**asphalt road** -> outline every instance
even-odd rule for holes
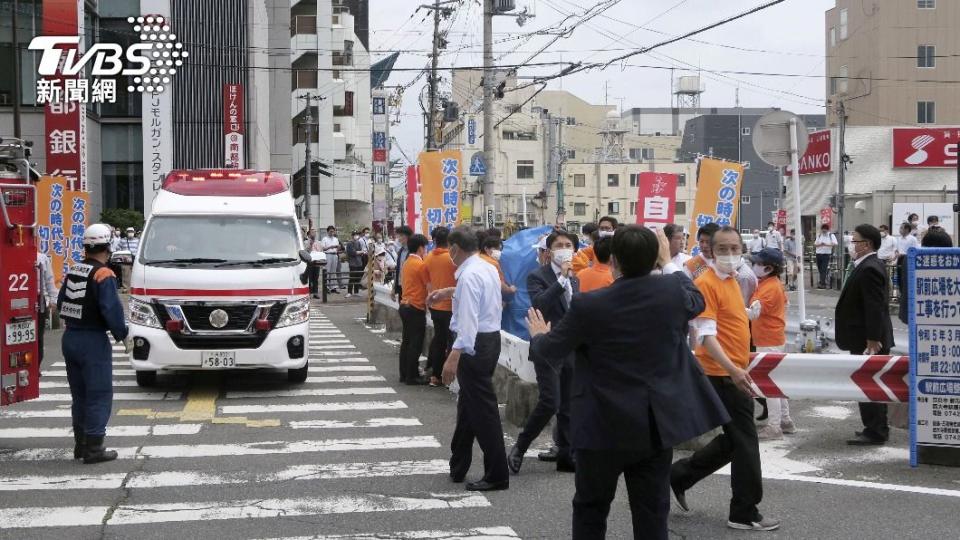
[[[320,305],[314,325],[310,380],[302,385],[288,385],[283,373],[247,372],[184,373],[160,377],[157,389],[137,389],[121,351],[115,359],[115,400],[108,444],[121,452],[121,460],[89,467],[70,460],[69,395],[56,332],[49,332],[42,400],[9,407],[0,414],[0,538],[35,539],[136,538],[140,539],[385,538],[569,538],[573,477],[528,457],[520,476],[512,477],[510,491],[474,495],[448,480],[446,462],[455,413],[455,397],[445,389],[397,385],[396,339],[362,323],[363,308],[360,304]],[[675,506],[669,523],[674,538],[740,538],[753,535],[772,538],[959,538],[960,470],[937,467],[908,468],[905,431],[895,429],[889,445],[871,450],[848,447],[843,442],[858,426],[855,403],[794,401],[791,408],[800,432],[781,441],[762,443],[765,482],[764,513],[783,520],[783,529],[774,533],[741,533],[725,529],[730,477],[718,473],[687,493],[693,512],[684,514]],[[632,537],[625,491],[622,486],[611,512],[608,539]],[[469,480],[482,474],[478,448]],[[518,429],[505,424],[509,447]],[[531,453],[549,443],[542,437]]]

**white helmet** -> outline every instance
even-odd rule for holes
[[[82,242],[85,247],[96,247],[110,244],[112,234],[109,225],[98,223],[89,226],[85,229]]]

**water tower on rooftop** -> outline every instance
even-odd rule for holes
[[[699,75],[692,75],[678,77],[674,92],[676,99],[676,106],[679,108],[684,108],[699,109],[700,105],[700,97],[705,90],[703,86]]]

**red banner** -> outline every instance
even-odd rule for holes
[[[676,190],[678,179],[676,174],[649,172],[639,173],[637,208],[637,223],[650,227],[661,227],[674,221]]]
[[[958,160],[958,141],[960,141],[960,127],[945,127],[941,128],[894,128],[892,136],[893,146],[893,167],[898,168],[953,168],[957,166]]]
[[[831,171],[832,165],[832,139],[830,130],[823,130],[808,134],[808,146],[806,151],[799,162],[799,174],[802,175],[827,172]],[[786,169],[786,175],[792,174],[792,170],[789,166]]]
[[[833,212],[831,208],[827,207],[820,210],[820,225],[826,224],[832,228],[833,224],[832,225],[833,217]]]
[[[407,214],[406,223],[411,224],[415,233],[422,234],[422,228],[420,214],[421,201],[420,201],[419,178],[418,169],[414,164],[407,167],[406,194],[406,212]]]
[[[787,221],[787,213],[785,209],[778,209],[776,216],[776,226],[777,230],[786,229]]]
[[[239,84],[224,84],[223,89],[223,123],[225,151],[225,168],[235,168],[240,169],[245,167],[244,120],[244,93],[243,86]]]
[[[66,178],[68,189],[86,190],[86,140],[85,133],[86,113],[84,104],[76,101],[67,101],[67,95],[59,95],[44,106],[45,115],[46,167],[51,176],[62,176]],[[81,46],[60,44],[58,48],[68,51],[75,51],[66,54],[77,55],[84,46],[80,27],[84,12],[84,0],[43,0],[42,8],[43,12],[42,34],[46,36],[81,36]],[[62,63],[55,77],[44,79],[61,81],[57,85],[61,88],[67,88],[66,80],[76,80],[79,76],[62,76]]]

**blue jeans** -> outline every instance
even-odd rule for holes
[[[105,331],[74,330],[66,329],[62,342],[62,350],[65,360],[68,381],[72,398],[72,417],[74,429],[82,429],[87,436],[104,436],[112,407],[112,348]]]

